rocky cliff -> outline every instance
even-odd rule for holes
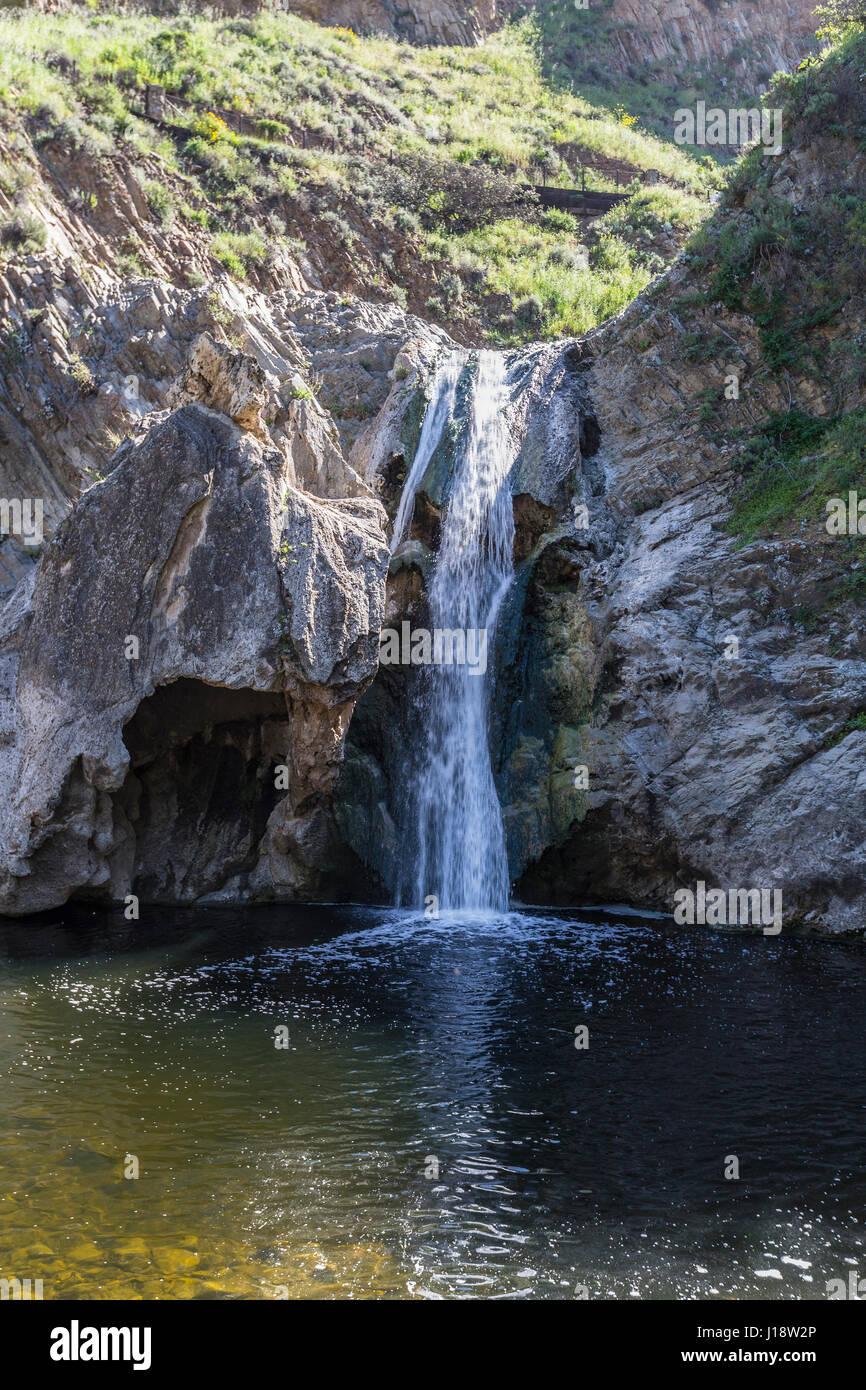
[[[472,3],[463,3],[459,0],[415,0],[412,4],[399,0],[278,0],[272,4],[265,0],[214,0],[205,8],[213,13],[231,16],[254,14],[265,8],[279,9],[302,17],[322,26],[344,28],[360,34],[393,34],[415,44],[472,45],[497,26],[509,11],[509,6],[497,5],[497,0],[476,0]],[[127,8],[148,10],[169,16],[184,13],[182,0],[131,0]],[[61,11],[86,0],[36,0],[36,6],[46,12]],[[3,0],[8,8],[16,7],[20,0]]]
[[[584,23],[595,26],[595,62],[605,48],[604,60],[624,72],[637,64],[652,68],[680,86],[684,68],[694,65],[714,66],[728,61],[731,76],[750,75],[755,81],[759,67],[768,72],[793,67],[813,44],[815,0],[772,0],[766,4],[707,3],[703,0],[611,0],[585,7],[542,0],[474,0],[473,4],[452,0],[314,0],[278,0],[275,7],[325,26],[345,28],[359,34],[392,34],[417,45],[473,45],[507,21],[535,11],[544,19],[551,15],[557,31],[566,37],[557,59],[566,68],[580,66],[580,39]],[[230,16],[253,14],[265,7],[264,0],[216,0],[207,7],[211,12]],[[183,12],[180,0],[131,0],[130,6],[168,15]],[[38,7],[52,13],[85,0],[37,0]]]
[[[517,577],[500,638],[494,745],[516,894],[530,903],[622,899],[670,912],[677,887],[774,888],[782,892],[785,924],[829,931],[861,930],[866,853],[861,826],[866,742],[866,658],[862,540],[827,531],[830,497],[864,485],[862,348],[866,318],[859,250],[866,175],[854,91],[862,52],[857,46],[784,89],[793,130],[782,158],[753,154],[715,217],[671,272],[613,322],[565,349],[530,351],[528,370],[515,360],[511,426],[523,443],[514,477]],[[400,728],[400,678],[387,671],[360,704],[341,785],[341,822],[355,848],[395,845],[388,728]],[[431,536],[429,497],[416,514],[413,548],[391,568],[391,621],[423,621],[424,548]]]
[[[31,582],[21,584],[6,611],[3,634],[6,722],[2,761],[4,862],[0,898],[5,911],[34,911],[82,892],[174,902],[246,893],[269,897],[284,889],[313,891],[327,860],[327,799],[354,699],[376,672],[387,556],[381,506],[370,496],[320,500],[294,486],[289,452],[270,445],[260,414],[268,399],[259,365],[204,338],[194,343],[189,368],[173,389],[174,411],[151,413],[143,437],[120,448],[104,481],[89,489],[54,535]]]
[[[106,262],[110,236],[57,193],[46,204],[53,248],[86,240],[76,255],[17,254],[3,268],[0,305],[16,336],[7,344],[0,403],[0,480],[4,497],[45,498],[45,547],[12,536],[2,544],[0,909],[28,913],[80,896],[104,900],[199,901],[385,896],[399,849],[397,757],[406,698],[405,672],[376,667],[381,625],[422,618],[448,460],[419,496],[408,544],[390,560],[388,532],[418,439],[434,364],[453,339],[403,308],[313,288],[299,259],[287,255],[259,287],[224,275],[187,289],[173,284],[175,259],[196,254],[175,236],[150,234],[130,183],[129,210],[151,239],[154,275],[119,276]],[[783,85],[785,151],[749,155],[710,220],[665,273],[620,316],[581,338],[509,352],[516,576],[501,629],[491,738],[516,895],[531,902],[617,899],[670,912],[677,886],[780,887],[788,925],[830,931],[859,929],[866,862],[861,828],[866,711],[863,563],[857,535],[834,536],[824,527],[826,498],[863,486],[866,308],[860,271],[866,191],[861,102],[862,43],[852,43]]]
[[[613,0],[612,5],[603,7],[604,16],[612,26],[608,33],[609,41],[623,68],[644,64],[665,72],[673,82],[680,81],[684,67],[700,64],[710,67],[730,59],[730,77],[756,71],[758,64],[770,72],[792,68],[813,44],[815,0],[774,0],[767,4],[704,3],[700,0]]]

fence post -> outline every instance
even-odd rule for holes
[[[145,108],[146,117],[152,121],[160,122],[164,120],[165,112],[165,92],[163,87],[155,84],[148,84],[146,89]]]

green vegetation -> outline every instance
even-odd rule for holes
[[[467,231],[433,231],[428,239],[432,249],[451,261],[467,281],[480,280],[491,298],[502,295],[508,301],[494,325],[501,341],[522,341],[531,327],[533,338],[552,338],[581,333],[619,312],[666,264],[652,243],[669,227],[673,233],[685,236],[706,214],[706,205],[674,189],[660,187],[636,191],[628,203],[599,219],[590,235],[583,231],[581,221],[564,211],[549,210],[531,221],[510,217],[493,220]],[[539,311],[528,316],[526,304],[538,300]]]
[[[179,213],[198,234],[211,235],[213,257],[239,278],[264,265],[266,246],[306,247],[332,289],[345,286],[435,313],[455,327],[479,323],[494,341],[581,331],[620,309],[672,257],[675,246],[649,247],[667,221],[682,237],[708,214],[707,192],[719,183],[712,164],[642,131],[632,116],[551,87],[543,66],[535,20],[510,25],[475,49],[418,48],[383,38],[360,39],[347,30],[326,30],[291,15],[265,10],[252,18],[169,17],[78,8],[58,15],[6,10],[0,19],[0,112],[7,127],[17,122],[32,150],[53,162],[57,152],[98,165],[117,152],[134,165],[153,217],[166,229]],[[636,172],[651,167],[681,187],[638,190],[625,218],[611,217],[583,235],[587,250],[578,254],[578,230],[570,217],[557,222],[539,209],[530,185],[536,179],[574,187],[584,172],[588,188],[614,190],[616,181],[601,170],[605,160],[618,160]],[[169,101],[163,126],[145,119],[143,87],[161,84]],[[130,269],[145,259],[133,245],[122,252]]]
[[[760,175],[746,207],[732,206],[714,225],[702,228],[686,248],[692,265],[709,276],[703,305],[720,302],[728,309],[749,315],[757,326],[766,362],[775,370],[795,368],[823,376],[828,367],[830,346],[814,336],[814,330],[833,319],[862,282],[862,260],[866,242],[866,201],[852,182],[804,208],[772,195]],[[857,350],[848,363],[834,362],[846,380],[864,370]],[[851,353],[852,344],[833,346],[832,353]],[[745,165],[757,162],[748,155]]]
[[[69,362],[68,373],[82,397],[96,393],[96,382],[90,367],[75,353]]]
[[[289,392],[290,399],[297,400],[315,400],[315,394],[312,388],[300,379],[298,379]]]
[[[622,67],[622,50],[617,31],[628,27],[613,15],[613,0],[593,0],[588,9],[582,11],[569,4],[541,4],[537,10],[538,39],[546,78],[561,90],[578,93],[596,105],[619,106],[636,117],[645,128],[670,141],[673,133],[673,112],[679,107],[692,107],[699,97],[710,107],[756,106],[756,89],[738,76],[741,60],[747,59],[760,84],[768,83],[773,71],[769,58],[762,66],[760,50],[751,37],[734,43],[726,55],[711,63],[690,64],[684,60],[677,63],[677,81],[674,85],[663,61],[647,61]],[[716,149],[711,156],[700,150],[709,165],[732,158],[730,153]],[[713,10],[718,0],[707,0]]]
[[[770,533],[793,530],[802,522],[824,524],[827,500],[835,496],[847,498],[849,489],[859,490],[861,496],[866,496],[866,409],[853,410],[839,417],[813,417],[798,409],[772,415],[762,428],[750,436],[739,459],[744,484],[728,529],[745,541]]]
[[[26,212],[14,212],[0,219],[0,261],[14,254],[22,256],[39,252],[46,244],[46,229],[41,219],[34,215]]]
[[[245,278],[251,268],[262,265],[267,257],[267,249],[262,235],[256,231],[247,233],[220,232],[214,237],[212,243],[213,254],[231,273],[239,278]]]
[[[515,219],[505,219],[461,236],[442,237],[437,246],[461,267],[477,263],[489,289],[510,301],[510,308],[504,309],[497,325],[501,337],[510,340],[581,333],[621,310],[643,287],[649,278],[623,242],[610,235],[594,237],[591,249],[580,247],[578,227],[564,245],[561,228],[527,224]]]
[[[853,732],[866,731],[866,711],[861,711],[856,714],[847,720],[841,731],[832,741],[834,743],[839,743],[849,734]]]
[[[142,189],[150,209],[163,228],[167,229],[173,224],[175,213],[175,204],[171,191],[158,181],[150,178],[142,181]]]
[[[866,36],[857,24],[819,58],[805,61],[796,73],[775,77],[769,101],[785,109],[783,147],[809,150],[830,178],[819,196],[793,197],[788,165],[779,184],[780,164],[757,147],[735,167],[715,217],[697,228],[683,250],[687,269],[672,307],[685,331],[678,346],[686,363],[737,362],[745,355],[736,344],[758,337],[762,359],[754,379],[758,400],[768,386],[772,396],[789,404],[744,437],[741,404],[726,404],[720,385],[697,391],[693,402],[704,429],[718,442],[739,443],[742,485],[729,529],[745,542],[763,535],[787,535],[824,525],[826,500],[855,488],[866,496],[865,412],[860,406],[866,386],[866,335],[853,326],[863,322],[863,266],[866,255],[866,201],[856,151],[866,151],[866,112],[862,100],[862,74],[866,66]],[[838,580],[832,598],[866,598],[866,573],[855,566],[851,574]],[[739,317],[719,333],[719,305]],[[799,403],[827,400],[827,414],[814,414]],[[841,565],[855,560],[842,542],[833,547]],[[748,373],[745,385],[747,411],[753,375]],[[820,155],[813,153],[816,139],[823,142]]]

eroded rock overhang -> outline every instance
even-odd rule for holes
[[[275,898],[312,894],[328,862],[328,797],[353,702],[375,673],[388,559],[382,507],[371,495],[319,499],[296,488],[290,449],[270,446],[265,436],[211,408],[201,399],[154,418],[142,440],[122,446],[106,479],[85,493],[47,547],[36,575],[6,606],[2,639],[6,726],[0,771],[2,811],[0,910],[20,914],[57,906],[74,894],[121,899],[138,891],[157,901],[188,901],[204,897]]]

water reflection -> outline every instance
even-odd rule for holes
[[[866,952],[859,946],[682,931],[630,916],[541,912],[431,921],[403,912],[359,908],[153,913],[147,927],[71,911],[0,928],[0,1267],[1,1274],[44,1279],[46,1297],[126,1297],[421,1296],[571,1297],[581,1285],[592,1296],[824,1298],[826,1280],[865,1270],[862,1153],[866,1095]],[[589,1050],[574,1048],[575,1026],[589,1026]],[[139,1158],[140,1178],[123,1177],[126,1154]],[[723,1177],[728,1155],[739,1161],[740,1181]],[[273,1045],[278,1026],[288,1027],[288,1048]]]

